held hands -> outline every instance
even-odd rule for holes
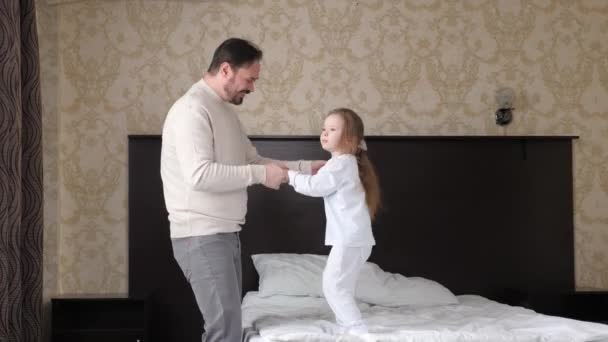
[[[266,170],[266,178],[263,184],[265,186],[272,189],[278,190],[281,184],[289,181],[288,174],[288,167],[283,163],[269,163],[264,165]],[[326,160],[316,160],[311,162],[311,170],[313,176],[326,164]]]
[[[278,190],[281,184],[288,181],[287,169],[283,168],[275,163],[264,164],[266,171],[266,178],[263,184],[265,186],[272,189]]]
[[[326,161],[324,160],[314,160],[316,161],[312,161],[311,168],[312,175],[316,175],[320,168],[322,168],[326,163]]]

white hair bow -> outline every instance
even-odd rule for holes
[[[359,144],[358,146],[361,150],[366,151],[367,151],[367,145],[365,141],[365,140],[362,139]]]

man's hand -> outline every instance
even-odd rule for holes
[[[273,163],[269,163],[264,165],[266,170],[266,177],[265,182],[262,184],[267,187],[275,190],[279,189],[280,185],[288,179],[287,170]]]
[[[326,163],[326,161],[324,160],[315,160],[317,161],[312,161],[311,168],[312,175],[316,175],[320,168],[322,168]]]

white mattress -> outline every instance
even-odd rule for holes
[[[356,336],[341,332],[324,298],[284,296],[259,297],[257,292],[248,292],[242,303],[243,315],[244,342],[293,341],[303,342],[312,341],[374,341],[427,342],[438,341],[445,342],[468,341],[498,342],[503,341],[524,342],[608,341],[608,325],[580,321],[558,317],[543,315],[524,308],[505,305],[479,296],[468,295],[458,296],[460,304],[429,307],[405,307],[391,308],[359,304],[362,314],[370,329],[368,334]]]

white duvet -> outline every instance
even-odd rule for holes
[[[244,340],[249,342],[292,341],[306,342],[311,341],[375,341],[426,342],[439,341],[443,342],[472,341],[496,342],[504,341],[523,342],[608,341],[608,325],[586,322],[539,314],[524,308],[505,305],[487,299],[483,297],[470,295],[458,296],[459,304],[419,307],[406,306],[392,308],[363,304],[359,306],[370,329],[369,333],[357,336],[342,332],[334,322],[333,315],[323,298],[303,296],[274,296],[263,298],[256,292],[248,292],[242,303],[243,315]]]

